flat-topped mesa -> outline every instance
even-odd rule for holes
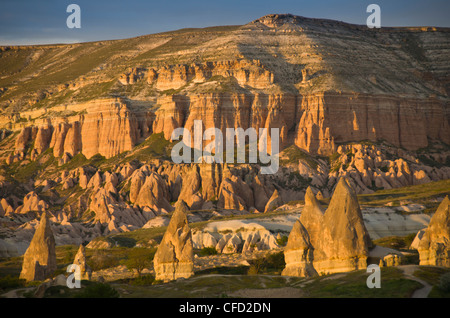
[[[418,249],[420,257],[420,265],[424,265],[443,266],[450,267],[450,201],[448,196],[446,196],[437,209],[423,235],[418,245]]]
[[[188,278],[194,274],[193,269],[193,249],[191,231],[188,224],[187,215],[188,208],[185,202],[181,200],[179,200],[176,205],[175,210],[166,231],[154,257],[154,267],[156,275],[156,280],[162,280],[166,282],[180,278]]]
[[[29,246],[25,253],[20,278],[29,281],[42,281],[49,277],[57,268],[56,263],[55,240],[50,226],[50,222],[47,217],[46,213],[44,212],[41,217],[40,223],[37,227],[35,233]]]
[[[72,96],[76,101],[80,97],[74,84],[85,78],[83,87],[103,83],[106,79],[114,78],[118,81],[104,89],[103,95],[116,95],[123,84],[134,85],[133,89],[123,89],[120,93],[139,103],[141,98],[149,102],[147,112],[153,112],[153,106],[164,105],[159,99],[175,96],[173,104],[155,114],[157,122],[153,127],[155,132],[163,132],[167,140],[173,128],[188,126],[195,120],[202,120],[206,127],[226,128],[273,127],[285,128],[288,142],[313,154],[330,155],[336,150],[336,144],[366,140],[374,142],[383,140],[397,147],[413,150],[427,147],[429,140],[450,143],[450,128],[447,109],[450,87],[447,64],[450,50],[450,28],[385,28],[375,36],[364,26],[323,19],[314,19],[287,14],[270,14],[242,26],[216,28],[152,35],[122,41],[124,46],[130,48],[128,57],[118,50],[113,41],[76,46],[45,46],[61,59],[56,63],[45,60],[45,55],[36,54],[42,47],[21,48],[21,53],[31,61],[29,67],[44,67],[50,79],[62,70],[69,70],[74,57],[81,60],[86,58],[96,65],[95,72],[81,74],[69,84],[53,78],[54,85],[48,85],[44,104],[57,105],[46,109],[38,101],[39,92],[17,89],[14,83],[6,80],[2,96],[9,96],[0,100],[5,111],[0,117],[0,127],[17,130],[31,121],[41,123],[50,113],[59,119],[52,121],[53,130],[50,148],[54,147],[55,156],[85,152],[88,157],[98,152],[106,157],[128,150],[133,143],[135,126],[132,112],[109,125],[101,118],[91,115],[88,107],[78,121],[80,128],[71,120],[79,110],[76,104],[63,105],[57,101],[64,96]],[[48,139],[52,129],[48,127],[35,131],[28,130],[17,136],[16,155],[24,154],[24,143],[30,135],[37,134],[36,155],[48,148]],[[40,78],[26,75],[28,68],[18,71],[14,78],[23,79],[24,87],[36,87]],[[13,63],[16,58],[9,53],[0,56],[3,63]],[[124,75],[123,63],[110,62],[104,65],[104,60],[117,61],[128,59],[129,68]],[[87,118],[93,118],[94,125],[81,125]],[[139,65],[133,65],[133,53],[139,55]],[[275,112],[271,112],[278,96],[282,96]],[[112,44],[106,54],[94,54]],[[168,41],[181,45],[165,45]],[[65,123],[65,114],[72,118]]]
[[[285,249],[286,269],[282,275],[307,276],[344,272],[366,268],[369,249],[372,243],[365,227],[361,211],[355,193],[346,180],[342,177],[337,185],[328,208],[324,213],[310,188],[306,191],[305,200],[305,206],[299,220],[294,226]]]

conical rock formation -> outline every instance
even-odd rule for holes
[[[317,275],[317,273],[313,266],[313,248],[310,242],[308,233],[300,220],[297,220],[294,225],[289,236],[287,244],[285,248],[284,254],[286,266],[282,273],[285,276],[291,276],[308,277]]]
[[[300,218],[293,227],[285,249],[286,267],[282,275],[303,276],[311,276],[317,274],[325,274],[350,271],[367,267],[368,250],[371,245],[371,241],[364,223],[361,211],[355,193],[344,178],[341,178],[337,185],[328,209],[323,213],[319,203],[309,187],[305,195],[305,205]]]
[[[56,269],[56,263],[55,242],[52,230],[51,229],[49,220],[47,218],[46,213],[42,213],[41,220],[37,228],[29,247],[25,253],[22,269],[20,276],[20,278],[29,281],[42,281],[49,277]]]
[[[318,273],[329,273],[350,271],[367,267],[368,250],[371,245],[371,241],[363,220],[356,194],[347,182],[345,178],[341,178],[337,185],[328,208],[324,214],[323,233],[318,242],[313,242],[314,248],[316,245],[322,250],[323,255],[314,254],[314,266]]]
[[[181,200],[176,203],[176,207],[166,231],[154,257],[154,267],[157,280],[169,281],[178,279],[179,278],[187,278],[193,275],[193,249],[191,231],[188,224],[187,215],[188,208],[185,202]]]
[[[420,256],[420,265],[424,265],[443,266],[450,267],[450,201],[447,195],[437,209],[423,235],[418,245],[418,249]]]
[[[85,247],[82,245],[80,245],[79,249],[74,259],[73,264],[78,265],[80,268],[80,279],[83,280],[91,280],[92,271],[90,267],[88,266],[86,262],[86,258]]]
[[[305,196],[305,204],[300,217],[300,221],[308,231],[309,236],[312,241],[317,242],[322,232],[323,221],[324,215],[323,217],[324,212],[322,208],[313,193],[310,187],[308,187]]]
[[[278,190],[275,190],[267,203],[265,207],[264,213],[270,212],[274,210],[283,204],[283,201],[279,194]]]

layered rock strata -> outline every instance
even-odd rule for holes
[[[55,117],[47,120],[44,125],[24,127],[16,139],[15,148],[15,155],[23,159],[30,148],[35,157],[51,147],[55,157],[60,157],[66,154],[72,157],[80,152],[89,159],[97,153],[107,158],[112,157],[122,152],[131,150],[141,138],[147,136],[149,132],[147,117],[132,112],[125,99],[115,98],[93,100],[85,105],[79,115],[74,115],[67,119]]]

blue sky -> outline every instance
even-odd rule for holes
[[[433,26],[450,27],[450,0],[429,0],[425,1],[411,0],[340,0],[307,1],[299,0],[230,0],[226,1],[206,0],[158,0],[108,0],[0,0],[0,45],[59,43],[67,43],[125,38],[189,27],[204,27],[222,25],[235,25],[244,24],[269,13],[290,13],[307,17],[332,19],[364,25],[368,15],[365,10],[370,3],[377,3],[381,8],[381,26]],[[66,9],[71,2],[81,6],[81,29],[69,29],[66,25],[67,16]]]

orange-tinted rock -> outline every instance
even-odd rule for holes
[[[46,213],[43,213],[39,224],[36,229],[35,233],[29,247],[25,253],[20,278],[30,281],[36,281],[34,280],[42,281],[49,277],[56,269],[56,263],[55,242],[52,230],[51,231],[50,222],[47,218]]]
[[[53,127],[49,125],[45,125],[47,126],[43,126],[39,127],[36,136],[34,145],[34,149],[37,151],[37,155],[42,153],[49,148],[49,147],[51,140],[53,131]]]
[[[440,204],[438,208],[431,219],[429,224],[421,238],[417,248],[420,256],[420,265],[424,265],[443,266],[450,267],[450,201],[448,195]]]
[[[193,248],[191,230],[190,230],[186,214],[188,209],[185,203],[181,200],[177,202],[176,207],[166,231],[160,244],[159,245],[153,261],[157,280],[162,280],[166,281],[175,280],[179,278],[188,278],[194,274],[193,267]]]

